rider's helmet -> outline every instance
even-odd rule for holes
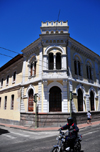
[[[71,125],[73,124],[73,118],[72,117],[68,117],[67,120],[68,124]]]

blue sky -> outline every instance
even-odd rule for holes
[[[23,53],[20,51],[37,39],[39,38],[40,31],[41,21],[45,22],[46,21],[56,21],[58,18],[59,9],[60,11],[59,21],[61,20],[65,21],[68,20],[70,37],[74,38],[74,39],[87,47],[99,55],[100,55],[100,0],[0,0],[0,47],[2,47],[19,53]],[[18,54],[0,48],[0,63],[0,67],[2,66],[6,63],[12,58]],[[4,54],[8,56],[1,55],[2,54]],[[10,56],[12,57],[7,57]]]

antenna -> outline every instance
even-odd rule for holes
[[[56,21],[59,21],[60,11],[60,9],[58,15],[58,20]]]

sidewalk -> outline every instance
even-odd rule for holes
[[[53,127],[39,128],[41,127],[37,128],[28,127],[17,125],[8,124],[0,123],[0,126],[3,126],[13,128],[25,130],[32,131],[56,131],[60,128],[58,127]],[[85,128],[86,127],[98,125],[100,124],[100,121],[94,121],[96,122],[92,122],[92,124],[86,124],[88,123],[81,124],[76,125],[80,128]]]

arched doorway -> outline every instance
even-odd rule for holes
[[[83,93],[81,89],[78,89],[78,111],[83,111]]]
[[[61,100],[62,102],[61,95],[61,89],[60,88],[55,86],[56,87],[52,87],[49,91],[49,111],[52,112],[61,112]]]
[[[33,99],[34,101],[33,94],[33,89],[30,89],[28,95],[29,96],[28,101],[28,111],[33,111],[34,110],[33,107]]]
[[[90,93],[90,104],[92,112],[94,109],[95,111],[94,104],[94,94],[92,90]]]

